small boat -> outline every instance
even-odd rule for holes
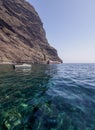
[[[27,64],[23,63],[25,64],[19,64],[13,65],[13,67],[14,69],[19,68],[21,68],[26,69],[31,68],[31,64]]]
[[[61,64],[63,62],[57,61],[48,60],[47,63],[48,64]]]

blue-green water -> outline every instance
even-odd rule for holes
[[[0,130],[95,130],[95,64],[62,64],[58,65],[33,65],[31,70],[13,70],[11,65],[1,65],[0,68]]]

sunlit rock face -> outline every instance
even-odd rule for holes
[[[47,63],[48,60],[62,62],[60,58],[58,57],[57,52],[54,48],[50,46],[46,38],[45,30],[43,28],[43,24],[38,14],[35,10],[33,6],[28,3],[27,1],[23,0],[0,0],[0,62],[22,62],[41,63]]]

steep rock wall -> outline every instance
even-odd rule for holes
[[[62,60],[58,57],[57,52],[54,48],[50,46],[46,38],[45,30],[43,28],[43,24],[38,14],[35,10],[34,7],[24,0],[0,0],[0,62],[22,62],[41,63],[45,63],[49,60],[57,61],[62,62]]]

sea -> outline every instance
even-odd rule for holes
[[[31,69],[13,69],[12,65],[0,65],[0,130],[95,130],[95,64],[74,64],[68,63],[70,64],[62,63],[64,64],[52,65],[32,65]]]

